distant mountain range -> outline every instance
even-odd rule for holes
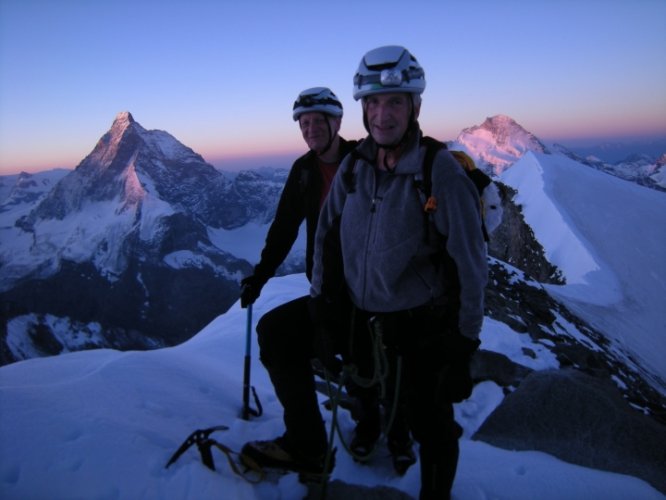
[[[651,158],[658,158],[663,156],[666,151],[666,137],[659,138],[631,139],[622,140],[604,141],[597,142],[588,140],[584,142],[579,140],[565,141],[558,141],[562,143],[566,142],[567,147],[581,157],[593,157],[607,163],[614,164],[626,161],[636,154],[646,155]]]
[[[220,235],[243,230],[261,234],[253,236],[261,241],[274,214],[287,170],[245,171],[232,175],[221,172],[165,131],[144,129],[128,112],[120,113],[89,155],[73,171],[59,170],[0,177],[0,301],[2,308],[0,363],[90,348],[144,349],[177,344],[191,337],[238,299],[239,279],[250,273],[258,255],[248,256],[232,250]],[[490,117],[482,125],[464,129],[450,148],[467,150],[484,170],[499,175],[528,153],[565,155],[580,162],[581,168],[593,167],[655,189],[664,189],[663,164],[642,156],[620,166],[580,158],[562,146],[548,146],[507,116]],[[499,183],[504,199],[504,222],[490,241],[490,253],[542,282],[561,283],[562,275],[546,255],[513,199],[516,193],[510,187]],[[297,246],[280,274],[303,271],[302,247]]]

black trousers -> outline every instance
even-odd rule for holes
[[[268,372],[274,387],[276,394],[284,409],[285,437],[292,447],[308,456],[318,456],[326,452],[327,442],[326,430],[320,411],[316,393],[312,366],[314,329],[308,309],[309,296],[304,296],[281,305],[266,313],[258,322],[257,329],[261,360]]]
[[[309,296],[304,296],[278,306],[260,318],[257,329],[261,360],[268,372],[275,391],[284,411],[285,437],[292,448],[308,456],[318,456],[324,453],[328,444],[326,431],[318,403],[311,360],[315,355],[313,347],[315,328],[311,320],[308,308]],[[337,319],[337,349],[345,364],[352,363],[359,368],[359,375],[368,378],[373,367],[368,336],[359,336],[356,342],[350,343],[351,309],[341,313],[341,317]],[[374,428],[378,437],[380,432],[379,387],[364,388],[350,381],[345,386],[346,390],[358,403],[351,415],[366,432]]]
[[[360,375],[369,376],[373,368],[372,343],[368,321],[373,317],[380,319],[382,338],[391,366],[388,396],[393,394],[391,385],[400,383],[399,401],[390,403],[399,405],[398,418],[390,434],[403,437],[410,432],[419,445],[422,481],[421,499],[447,498],[455,476],[459,454],[458,441],[462,428],[454,421],[453,404],[438,394],[441,374],[445,369],[441,361],[442,336],[446,335],[442,309],[424,307],[414,310],[383,314],[377,314],[356,310],[350,338],[344,340],[351,348],[342,356],[358,365]],[[309,456],[319,456],[325,452],[327,444],[326,430],[318,404],[311,361],[314,356],[313,343],[315,331],[308,310],[309,297],[305,296],[279,306],[264,315],[257,326],[261,360],[268,372],[284,411],[285,437],[294,448]],[[377,396],[374,389],[367,392],[356,389],[368,416],[378,415]],[[397,359],[401,359],[402,373],[399,381],[394,381]],[[407,430],[403,425],[403,420],[408,426]]]
[[[395,370],[399,359],[402,367],[400,379],[399,401],[393,403],[400,405],[398,414],[405,417],[414,439],[419,443],[419,453],[421,468],[421,500],[449,498],[457,467],[459,452],[458,440],[463,431],[454,419],[453,405],[441,392],[441,379],[446,372],[442,350],[447,344],[445,336],[450,334],[445,309],[440,307],[422,307],[412,310],[377,314],[357,310],[353,337],[359,338],[366,334],[368,321],[374,317],[378,322],[383,342],[391,368],[390,377],[395,377]]]

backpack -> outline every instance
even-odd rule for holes
[[[462,151],[449,151],[463,168],[468,177],[474,184],[478,191],[481,205],[482,223],[482,228],[485,241],[489,242],[489,235],[501,224],[502,212],[501,201],[497,187],[489,176],[476,167],[473,159]],[[448,149],[446,144],[428,136],[423,136],[420,143],[426,146],[426,151],[420,174],[415,175],[415,184],[421,195],[424,205],[426,236],[429,226],[429,215],[436,210],[436,200],[432,195],[432,166],[437,153],[442,149]],[[354,162],[349,163],[348,168],[342,174],[348,193],[354,192]],[[354,149],[351,153],[355,160],[361,157]]]
[[[477,189],[480,198],[482,219],[482,229],[485,241],[489,242],[489,235],[499,226],[502,216],[501,201],[497,187],[488,175],[476,167],[473,159],[463,151],[450,150],[451,154],[463,168],[468,177],[474,184]],[[432,168],[435,156],[442,149],[448,149],[446,144],[428,136],[423,136],[421,142],[427,148],[423,163],[422,178],[416,178],[417,186],[422,193],[422,197],[425,199],[424,208],[425,213],[432,213],[436,208],[436,201],[432,195]]]

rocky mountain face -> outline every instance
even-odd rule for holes
[[[193,335],[237,300],[239,280],[252,269],[247,261],[234,257],[210,242],[208,228],[232,229],[252,221],[263,224],[272,219],[282,184],[248,172],[231,180],[164,131],[143,129],[129,113],[121,113],[79,166],[52,184],[36,184],[41,176],[20,175],[0,207],[3,235],[0,271],[0,297],[3,319],[1,359],[3,364],[19,359],[95,347],[139,349],[178,344]],[[7,338],[9,322],[19,322],[26,337]]]
[[[525,221],[520,206],[514,202],[515,190],[497,180],[495,182],[499,191],[503,210],[502,223],[493,233],[488,244],[488,254],[524,271],[530,277],[542,283],[564,284],[564,279],[560,271],[551,263],[547,260],[542,246],[535,237],[531,228]]]
[[[665,493],[666,483],[663,473],[666,462],[666,399],[648,383],[639,371],[631,367],[604,336],[549,295],[538,281],[533,280],[522,271],[499,260],[491,259],[490,282],[486,297],[486,315],[509,326],[513,331],[529,337],[544,353],[524,348],[524,354],[532,358],[542,357],[547,349],[556,359],[560,369],[534,371],[496,352],[479,350],[473,359],[472,374],[476,384],[491,381],[502,387],[507,396],[472,437],[499,447],[517,450],[539,450],[571,463],[640,477]]]

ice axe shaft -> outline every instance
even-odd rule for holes
[[[262,413],[262,408],[259,399],[255,390],[250,384],[251,362],[251,346],[252,324],[252,304],[249,304],[247,308],[246,340],[244,364],[243,391],[243,399],[242,418],[245,420],[249,420],[250,416],[260,416]],[[251,389],[257,408],[256,410],[250,407],[250,389]]]

